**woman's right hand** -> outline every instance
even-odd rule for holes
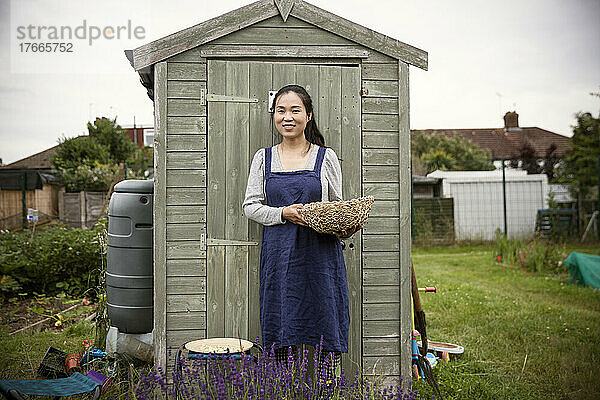
[[[300,214],[299,214],[297,210],[303,208],[303,204],[294,204],[283,208],[282,215],[283,218],[293,223],[304,226],[308,226],[306,222]]]

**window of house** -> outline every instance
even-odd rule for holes
[[[153,129],[149,129],[144,131],[144,146],[153,146],[154,135],[154,131]]]

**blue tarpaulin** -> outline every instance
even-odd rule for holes
[[[600,256],[582,253],[572,252],[563,263],[570,271],[570,283],[576,283],[583,286],[590,286],[594,288],[600,289]]]

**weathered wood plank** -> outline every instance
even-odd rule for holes
[[[400,358],[396,356],[389,356],[371,357],[367,356],[363,358],[363,363],[364,373],[367,374],[379,376],[382,375],[388,376],[389,375],[398,375],[400,372]]]
[[[206,205],[206,188],[167,188],[167,197],[166,199],[167,205]]]
[[[396,356],[400,355],[399,341],[398,338],[369,338],[364,340],[363,347],[365,356]]]
[[[371,165],[375,165],[390,166],[398,165],[398,149],[363,149],[362,152],[363,165],[367,166]]]
[[[382,338],[386,337],[390,338],[395,337],[399,337],[399,321],[363,321],[363,337],[367,338],[372,337],[378,337]]]
[[[370,216],[373,217],[399,217],[399,206],[397,201],[391,201],[381,200],[373,203],[373,204]]]
[[[362,118],[363,130],[370,131],[397,131],[398,127],[398,115],[376,114],[363,114]]]
[[[175,206],[167,206],[167,219],[169,223],[202,223],[206,222],[206,206],[198,205],[193,205],[189,206],[185,205],[179,205]]]
[[[374,196],[375,200],[398,200],[398,184],[394,182],[395,183],[363,183],[363,196]]]
[[[206,276],[206,259],[187,259],[181,260],[178,259],[174,260],[167,260],[167,276]]]
[[[335,66],[321,66],[319,69],[319,96],[317,122],[319,128],[325,139],[325,143],[334,149],[338,156],[341,152],[341,90],[341,67]]]
[[[399,239],[398,235],[363,235],[363,247],[364,251],[399,251],[398,239]]]
[[[210,44],[217,45],[224,44],[247,45],[286,45],[291,46],[295,45],[306,46],[339,45],[350,45],[355,44],[350,41],[342,37],[318,28],[310,28],[267,27],[248,27],[215,40]]]
[[[419,49],[379,33],[326,11],[306,2],[295,3],[290,15],[316,25],[320,28],[324,29],[370,48],[380,51],[392,57],[397,58],[423,69],[427,69],[427,53]]]
[[[399,385],[403,384],[407,379],[401,380],[399,375],[384,375],[386,376],[364,374],[365,380],[371,383],[371,385],[375,385],[375,383],[379,386],[377,387],[386,388],[392,387],[396,388]]]
[[[202,237],[206,237],[206,223],[167,223],[167,241],[196,241],[201,240]]]
[[[369,56],[367,60],[365,61],[369,63],[369,64],[378,63],[384,63],[388,64],[392,63],[398,63],[397,59],[391,57],[387,55],[371,49],[369,49]]]
[[[180,62],[195,63],[201,63],[206,64],[207,62],[206,58],[205,58],[200,55],[200,51],[199,47],[195,47],[171,57],[166,60],[170,63]]]
[[[398,182],[398,167],[394,166],[367,166],[362,168],[363,176],[363,183],[369,183]]]
[[[385,80],[398,81],[398,66],[397,62],[393,63],[371,63],[369,59],[367,62],[362,63],[362,79],[367,80]]]
[[[189,241],[187,242],[167,242],[167,257],[171,259],[179,259],[202,258],[206,258],[206,245],[205,241]]]
[[[363,252],[363,268],[390,268],[397,269],[399,265],[399,252]]]
[[[168,331],[200,329],[206,329],[206,312],[191,312],[167,312],[167,327]]]
[[[226,133],[227,137],[225,149],[225,171],[227,179],[225,183],[226,197],[225,239],[248,241],[248,220],[243,214],[241,208],[244,198],[249,168],[248,158],[249,130],[249,103],[226,103]],[[225,254],[225,337],[248,337],[248,250],[247,246],[226,246]],[[225,94],[231,96],[247,98],[249,94],[249,63],[241,61],[231,61],[226,63],[227,84]]]
[[[370,217],[363,226],[363,234],[399,234],[398,222],[398,218],[393,218],[385,217],[387,218]]]
[[[178,169],[206,169],[207,165],[206,157],[207,157],[206,151],[198,152],[167,152],[167,167],[169,170]]]
[[[188,341],[202,339],[206,338],[206,329],[192,329],[190,330],[186,330],[168,331],[167,344],[175,354],[177,348]],[[171,356],[170,360],[174,359]]]
[[[259,99],[259,103],[250,103],[249,147],[248,158],[249,165],[256,150],[273,146],[272,124],[268,116],[268,92],[275,89],[272,86],[273,71],[271,62],[251,62],[249,67],[251,79],[249,86],[249,93],[250,97]],[[249,305],[248,318],[248,338],[254,340],[261,335],[260,324],[260,303],[259,286],[260,246],[248,246],[248,301]],[[262,225],[249,220],[248,231],[248,240],[260,243],[262,242]]]
[[[206,293],[206,277],[175,277],[167,277],[167,294],[172,295],[179,294],[179,295],[202,294]]]
[[[344,199],[360,197],[361,192],[361,132],[360,117],[361,109],[359,92],[360,88],[360,69],[356,67],[341,67],[341,128],[340,157],[344,160],[342,170],[343,194]],[[356,368],[350,360],[360,360],[362,355],[361,320],[362,295],[361,286],[361,250],[362,232],[359,231],[346,241],[346,247],[344,251],[344,255],[347,271],[350,300],[349,308],[351,325],[350,325],[348,354],[342,357],[342,366],[349,376],[354,376]]]
[[[207,173],[206,170],[199,169],[197,170],[190,170],[176,169],[172,170],[168,169],[167,172],[167,187],[206,187],[206,177]]]
[[[206,117],[167,117],[167,123],[169,135],[206,135]]]
[[[370,97],[366,97],[362,99],[362,107],[363,113],[374,114],[398,114],[398,100],[395,98]]]
[[[363,269],[363,285],[368,286],[385,286],[389,285],[396,286],[399,284],[399,269],[382,268],[380,269]]]
[[[217,44],[219,45],[208,44],[201,47],[201,55],[205,57],[249,58],[251,57],[272,58],[285,58],[288,62],[292,58],[304,59],[309,58],[328,58],[349,59],[356,60],[369,58],[369,52],[362,48],[351,46],[334,45],[324,46],[303,46],[297,45],[293,46],[285,45],[255,45]],[[337,60],[338,63],[343,60]]]
[[[363,148],[398,148],[398,141],[397,132],[363,132]]]
[[[387,303],[385,304],[367,304],[363,305],[363,316],[364,320],[379,321],[387,320],[391,320],[398,321],[399,317],[399,303]]]
[[[279,14],[277,8],[271,0],[261,0],[188,28],[134,49],[133,53],[135,70],[139,70],[192,48],[212,41],[218,38]]]
[[[197,81],[206,81],[207,77],[206,68],[206,63],[186,63],[174,62],[171,60],[169,60],[168,71],[168,80],[172,81],[176,80]],[[169,82],[170,84],[173,82]]]
[[[201,95],[201,90],[206,90],[206,81],[168,81],[168,90],[167,94],[169,98],[181,98],[196,99],[200,99]]]
[[[206,116],[206,105],[201,103],[200,99],[194,99],[190,98],[186,99],[172,98],[167,99],[167,108],[168,116]]]
[[[167,140],[167,151],[206,151],[206,135],[168,135]]]
[[[363,80],[362,84],[363,92],[363,97],[395,98],[397,98],[398,94],[398,81],[390,81],[368,80]]]
[[[399,293],[398,286],[396,285],[394,286],[367,286],[363,287],[363,304],[372,303],[378,303],[399,302]]]
[[[154,264],[153,268],[154,284],[154,323],[153,331],[156,336],[154,340],[154,360],[156,365],[166,365],[167,359],[167,343],[168,339],[166,329],[166,264],[167,254],[165,241],[167,216],[165,211],[166,207],[166,162],[167,114],[166,104],[167,94],[167,62],[160,62],[154,66],[154,115],[155,137],[154,169],[155,173],[154,180],[153,234]]]
[[[409,376],[411,369],[411,359],[412,355],[411,344],[411,313],[412,309],[411,292],[411,164],[409,108],[409,68],[407,64],[399,61],[399,87],[398,96],[400,104],[398,129],[399,133],[399,189],[400,197],[399,201],[400,207],[399,229],[400,275],[399,295],[400,299],[400,326],[401,334],[400,339],[401,359],[401,366],[400,373],[405,376]]]
[[[316,106],[318,105],[319,93],[319,65],[297,65],[296,70],[296,84],[303,86],[307,91],[313,100],[313,104]],[[319,115],[319,110],[316,110],[316,113],[317,119]]]
[[[167,305],[169,312],[206,312],[206,303],[204,294],[199,294],[193,295],[186,294],[182,295],[167,295]]]
[[[225,250],[223,246],[209,246],[207,264],[207,336],[212,337],[225,337]],[[225,158],[220,154],[213,151],[208,153],[208,172],[209,170],[207,193],[208,199],[207,212],[208,210],[207,232],[208,238],[225,238],[225,215],[226,209],[222,206],[226,203],[225,192],[226,173]],[[225,149],[225,128],[226,102],[209,102],[208,139],[209,149]],[[208,88],[210,93],[225,93],[227,83],[226,68],[226,61],[208,60]]]
[[[296,78],[295,74],[296,70],[296,65],[292,64],[282,63],[274,63],[272,68],[273,90],[278,90],[282,87],[286,85],[292,84],[296,82]],[[278,132],[276,136],[279,136]]]

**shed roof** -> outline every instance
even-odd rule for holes
[[[140,71],[166,59],[234,32],[277,15],[281,15],[285,22],[290,15],[371,49],[375,50],[391,57],[426,70],[428,66],[428,57],[427,52],[367,28],[315,6],[302,0],[260,0],[180,31],[136,48],[130,55],[126,53],[135,70]]]

